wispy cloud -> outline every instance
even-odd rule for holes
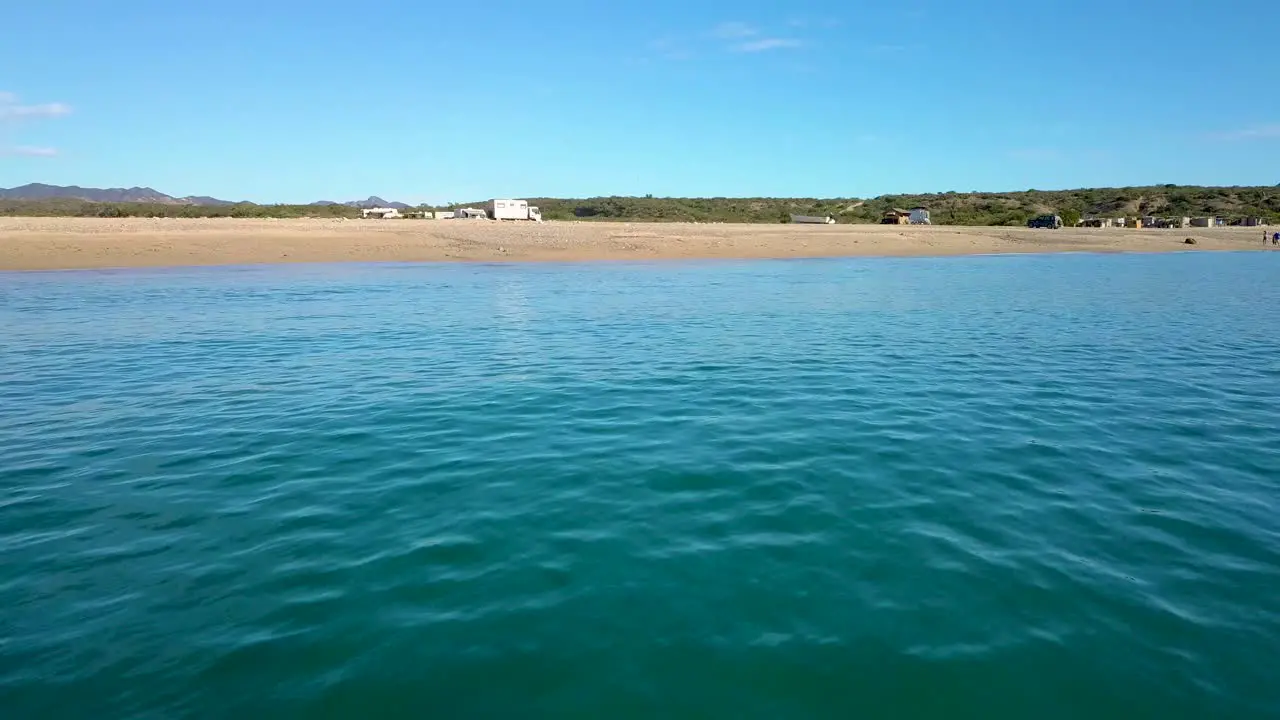
[[[1215,140],[1228,141],[1240,141],[1257,140],[1280,139],[1280,123],[1261,125],[1230,131],[1213,133],[1208,137]]]
[[[71,113],[71,107],[67,104],[58,102],[50,103],[25,105],[20,103],[17,97],[11,93],[0,94],[0,120],[31,118],[50,118],[64,116]]]
[[[26,156],[29,157],[54,157],[58,155],[57,149],[48,147],[18,146],[10,148],[0,148],[0,155]]]
[[[755,53],[781,49],[796,48],[803,46],[803,42],[795,38],[766,37],[735,44],[732,49],[737,52],[746,53]]]
[[[715,37],[727,40],[739,40],[752,37],[759,35],[758,29],[746,23],[737,21],[727,21],[719,24],[713,29],[711,34]]]
[[[62,117],[71,113],[71,107],[64,103],[58,102],[31,104],[23,104],[20,97],[12,92],[0,91],[0,132],[6,127],[15,128],[30,121]],[[57,155],[56,148],[19,145],[20,146],[7,146],[0,137],[0,155],[38,157],[51,157]]]
[[[726,21],[714,27],[711,32],[712,37],[725,41],[727,50],[738,53],[756,53],[784,49],[801,47],[805,43],[798,38],[765,34],[758,27],[739,21]],[[790,24],[793,28],[798,27],[793,19]]]

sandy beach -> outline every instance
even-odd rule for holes
[[[1003,227],[840,225],[769,225],[549,222],[541,224],[471,221],[295,219],[291,220],[185,219],[0,218],[0,270],[31,270],[316,262],[426,261],[557,261],[868,256],[940,256],[1000,253],[1213,251],[1262,249],[1262,228],[1199,228],[1172,230],[1094,229],[1033,230]]]

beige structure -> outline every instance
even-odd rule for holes
[[[394,219],[404,217],[397,208],[368,208],[361,210],[362,218],[369,219]]]
[[[910,220],[911,212],[903,209],[893,208],[885,213],[882,217],[881,224],[909,224]]]

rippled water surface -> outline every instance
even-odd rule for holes
[[[1280,717],[1280,257],[1260,253],[664,264],[331,266],[0,274],[0,715],[6,718],[213,717],[782,717],[1183,718]]]

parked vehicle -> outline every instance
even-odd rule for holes
[[[494,199],[485,204],[485,209],[489,217],[495,220],[517,220],[541,222],[542,218],[538,207],[529,205],[526,200],[502,199]]]
[[[1035,229],[1061,229],[1063,226],[1063,222],[1060,216],[1056,215],[1041,215],[1031,219],[1027,223],[1027,227]]]

